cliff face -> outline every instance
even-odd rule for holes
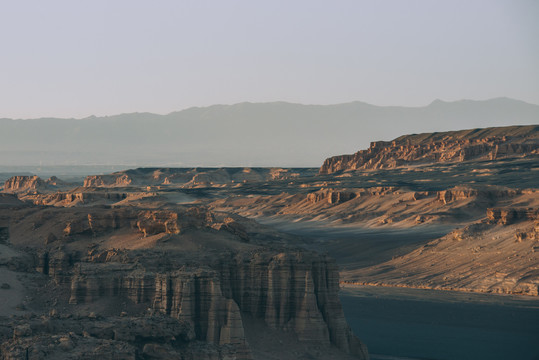
[[[324,256],[303,251],[287,252],[260,250],[253,252],[243,252],[219,257],[210,265],[175,266],[174,254],[151,253],[135,264],[136,255],[126,252],[107,251],[103,252],[91,252],[79,259],[64,252],[40,253],[36,260],[36,269],[53,277],[57,283],[62,284],[70,289],[69,303],[90,305],[98,300],[111,298],[128,299],[135,304],[142,304],[153,312],[166,315],[189,325],[193,329],[194,339],[216,345],[232,347],[237,359],[248,359],[252,357],[246,338],[243,321],[245,315],[263,320],[269,328],[291,333],[301,341],[317,346],[335,346],[344,352],[362,358],[367,358],[366,348],[352,333],[345,320],[338,296],[339,278],[336,262]],[[169,268],[160,265],[159,261],[169,264]]]
[[[41,291],[31,296],[43,313],[36,313],[35,321],[28,317],[0,327],[1,357],[8,359],[24,357],[26,349],[37,358],[66,358],[71,357],[145,359],[253,359],[253,354],[246,332],[247,325],[256,322],[256,336],[272,331],[294,339],[297,344],[331,354],[337,351],[344,357],[368,358],[366,347],[355,337],[346,323],[339,299],[339,273],[335,262],[326,256],[284,245],[278,236],[259,227],[255,223],[234,215],[213,212],[199,206],[152,209],[95,206],[67,209],[53,207],[25,208],[9,213],[11,231],[8,242],[22,247],[33,256],[26,258],[25,272],[33,269],[51,281],[41,280]],[[29,240],[26,229],[32,229],[34,236]]]
[[[14,176],[4,182],[4,192],[14,192],[33,189],[43,188],[47,186],[46,182],[37,176]]]
[[[5,181],[4,186],[4,192],[18,193],[30,190],[46,190],[51,188],[55,188],[64,187],[72,185],[53,176],[45,180],[35,175],[33,176],[14,176]]]
[[[325,256],[305,252],[269,253],[265,252],[249,256],[240,253],[233,261],[220,261],[219,272],[226,296],[233,298],[242,311],[256,317],[264,319],[271,328],[294,332],[300,340],[309,342],[313,344],[334,345],[345,352],[361,357],[366,357],[366,349],[352,333],[346,322],[338,296],[339,286],[339,278],[338,269],[335,262]]]
[[[430,134],[411,135],[398,138],[390,142],[379,141],[373,142],[367,150],[363,150],[351,155],[336,156],[326,159],[319,172],[321,174],[330,174],[338,171],[393,168],[406,165],[453,162],[460,162],[470,160],[493,160],[509,157],[535,155],[539,154],[539,127],[535,126],[512,127],[513,131],[509,130],[500,133],[499,129],[507,128],[494,128]]]
[[[252,358],[245,337],[240,310],[234,300],[223,296],[219,280],[214,271],[200,269],[154,273],[137,271],[128,265],[83,263],[81,267],[71,277],[71,294],[69,304],[90,304],[100,299],[115,297],[127,299],[136,304],[143,304],[157,313],[164,314],[188,324],[193,330],[195,339],[217,345],[229,345],[234,347],[238,359],[247,359]]]

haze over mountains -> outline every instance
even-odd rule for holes
[[[463,100],[454,102],[435,101],[424,107],[381,107],[359,102],[331,105],[304,105],[281,102],[265,103],[243,103],[232,105],[218,105],[202,108],[192,108],[164,115],[137,113],[79,119],[64,119],[48,118],[24,120],[0,119],[0,165],[9,166],[119,164],[134,166],[319,166],[325,158],[337,154],[353,153],[368,146],[372,140],[390,140],[403,134],[464,129],[491,126],[539,124],[539,106],[507,98],[498,98],[484,101]]]

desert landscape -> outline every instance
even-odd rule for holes
[[[0,158],[0,360],[539,360],[539,41],[539,2],[526,0],[422,1],[413,0],[181,1],[86,0],[7,1],[1,5]]]
[[[339,287],[352,291],[367,286],[523,295],[533,299],[526,307],[536,308],[539,284],[539,197],[537,175],[539,168],[539,125],[479,129],[403,136],[389,142],[373,142],[367,150],[326,159],[319,168],[140,168],[101,175],[89,175],[76,184],[55,177],[13,176],[6,180],[0,198],[2,296],[2,355],[4,359],[35,358],[187,359],[368,358],[367,347],[351,332],[339,298]]]

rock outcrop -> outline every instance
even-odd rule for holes
[[[87,212],[78,212],[65,221],[62,233],[63,237],[73,237],[81,235],[101,235],[121,229],[129,230],[136,229],[143,237],[159,234],[181,234],[188,230],[195,229],[213,229],[219,231],[226,231],[239,236],[244,240],[248,241],[248,236],[244,227],[232,218],[226,216],[222,219],[217,219],[213,213],[203,208],[193,207],[184,209],[168,210],[140,210],[127,208],[91,210]],[[63,224],[59,221],[58,226]]]
[[[8,326],[14,329],[11,338],[2,344],[0,348],[3,359],[46,359],[124,359],[134,360],[142,358],[147,359],[182,359],[186,358],[209,359],[220,358],[218,349],[202,349],[197,345],[192,325],[187,322],[158,314],[141,317],[128,316],[120,317],[104,317],[91,313],[86,316],[60,316],[56,314],[31,318],[25,321],[13,320]],[[227,354],[226,348],[222,348],[223,357],[237,355],[232,352]]]
[[[145,304],[149,309],[186,323],[193,329],[194,337],[198,340],[217,345],[229,345],[235,347],[237,359],[250,358],[250,352],[245,337],[240,310],[234,301],[223,296],[219,280],[214,271],[201,269],[187,270],[179,270],[160,273],[144,272],[139,269],[135,271],[131,265],[122,266],[114,263],[104,264],[84,263],[71,278],[71,294],[69,304],[89,304],[101,298],[117,297],[131,300],[134,304]]]
[[[48,185],[57,186],[63,186],[74,185],[55,177],[57,176],[52,176],[46,180],[45,181]]]
[[[117,202],[126,199],[128,195],[127,193],[111,192],[91,192],[86,191],[82,192],[57,192],[37,197],[32,201],[36,205],[45,205],[66,206],[79,205],[92,204],[96,202],[102,201],[110,203]]]
[[[251,357],[249,348],[245,338],[243,319],[245,315],[263,319],[269,328],[292,333],[301,341],[320,346],[335,346],[345,352],[362,358],[366,358],[366,348],[353,334],[347,324],[338,298],[339,284],[338,270],[335,262],[327,257],[304,251],[280,252],[263,250],[252,253],[239,253],[221,257],[209,267],[179,267],[175,270],[166,271],[166,267],[141,258],[136,266],[133,254],[107,252],[100,254],[93,253],[77,262],[65,253],[42,255],[36,266],[39,271],[46,270],[56,281],[70,286],[70,304],[90,304],[100,299],[121,298],[128,299],[135,304],[143,304],[154,312],[169,316],[191,326],[197,340],[221,346],[225,345],[234,347],[238,359]],[[164,262],[174,263],[173,255],[153,254]],[[140,266],[147,263],[148,268]]]
[[[503,199],[507,199],[519,195],[523,192],[518,189],[510,189],[506,188],[502,189],[498,188],[482,188],[460,187],[457,187],[446,190],[442,190],[437,193],[437,199],[445,205],[455,201],[464,200],[472,198],[477,198],[485,200],[498,201]]]
[[[106,175],[97,175],[87,176],[84,181],[84,187],[120,187],[132,185],[177,185],[185,187],[203,187],[212,186],[233,185],[256,182],[295,179],[304,176],[310,176],[316,174],[316,170],[307,168],[190,168],[142,168],[130,170],[122,171]]]
[[[31,176],[24,175],[20,176],[13,176],[4,182],[4,191],[12,193],[18,193],[26,191],[37,190],[44,190],[67,186],[72,185],[62,180],[61,180],[54,176],[51,177],[46,180],[41,179],[39,176],[35,175]]]
[[[509,225],[521,221],[532,220],[539,220],[539,209],[535,208],[488,208],[487,211],[487,221],[492,224],[496,224]]]
[[[400,166],[437,163],[460,162],[471,160],[492,160],[510,157],[539,155],[539,126],[524,126],[518,127],[479,129],[461,131],[403,136],[389,142],[384,141],[372,142],[368,149],[359,151],[354,154],[337,156],[326,159],[319,172],[321,174],[331,174],[339,171],[394,168]]]
[[[307,199],[312,203],[318,203],[324,201],[330,204],[340,204],[350,200],[356,197],[356,195],[354,192],[346,191],[342,191],[330,189],[321,189],[321,190],[311,193],[307,195]]]
[[[338,269],[334,261],[324,256],[306,252],[288,252],[282,253],[260,252],[253,255],[238,254],[233,261],[223,260],[218,266],[224,293],[235,300],[242,312],[261,318],[272,328],[295,332],[300,340],[315,344],[334,345],[345,352],[362,357],[366,356],[366,349],[352,333],[346,323],[338,297],[339,283]]]
[[[35,176],[14,176],[5,181],[4,186],[4,192],[17,192],[27,190],[32,190],[46,188],[48,184],[38,176],[34,175]]]
[[[131,177],[127,174],[122,173],[117,175],[113,174],[109,175],[95,175],[87,176],[84,181],[83,186],[86,187],[95,187],[118,186],[126,186],[130,185],[133,181]]]

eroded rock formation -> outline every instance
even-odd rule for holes
[[[535,208],[488,208],[487,211],[487,221],[492,224],[498,224],[507,225],[512,224],[519,221],[534,220],[539,220],[539,209]]]
[[[116,186],[126,186],[131,184],[133,180],[128,174],[121,173],[117,175],[95,175],[87,176],[84,181],[83,186],[86,187],[93,187]]]
[[[63,206],[78,205],[91,204],[99,201],[112,202],[117,202],[127,198],[127,193],[109,192],[56,192],[38,197],[33,200],[34,205],[50,205]]]
[[[439,191],[437,195],[438,200],[444,204],[448,204],[455,201],[464,200],[474,198],[479,198],[485,200],[497,201],[510,198],[522,194],[522,191],[518,189],[502,189],[496,188],[492,189],[486,188],[455,187],[451,189]]]
[[[16,192],[26,190],[33,190],[46,187],[47,183],[38,176],[34,175],[35,176],[14,176],[7,180],[4,184],[4,192]]]
[[[533,156],[539,154],[539,126],[527,126],[525,127],[492,128],[428,134],[402,136],[390,142],[380,141],[371,143],[369,149],[359,151],[355,154],[336,156],[326,159],[320,170],[320,174],[331,174],[339,171],[373,169],[385,169],[408,165],[436,163],[459,162],[471,160],[491,160],[519,156]]]
[[[238,253],[216,259],[211,267],[179,267],[169,271],[164,267],[151,261],[139,259],[143,264],[148,262],[148,269],[133,264],[134,256],[128,253],[119,254],[107,251],[100,254],[92,253],[69,266],[73,259],[64,253],[40,255],[36,268],[40,271],[45,271],[59,283],[70,284],[69,304],[90,304],[102,298],[116,297],[129,299],[135,304],[144,304],[154,312],[166,315],[190,325],[196,339],[218,345],[231,345],[235,347],[238,358],[250,358],[250,352],[245,337],[242,317],[246,315],[263,319],[269,328],[293,333],[301,341],[324,346],[334,345],[346,353],[366,357],[366,349],[352,333],[346,323],[338,297],[338,273],[336,263],[324,256],[306,252],[280,252],[262,250],[251,253]],[[153,254],[157,258],[175,261],[170,254]]]
[[[29,357],[62,359],[71,357],[137,359],[252,359],[253,355],[245,331],[245,321],[262,321],[265,327],[292,337],[305,346],[326,349],[339,349],[343,355],[368,358],[365,346],[353,335],[345,320],[338,296],[339,274],[335,261],[324,255],[284,245],[271,232],[260,237],[260,228],[253,234],[254,223],[234,215],[213,212],[204,207],[194,206],[163,209],[140,209],[127,206],[115,208],[96,206],[79,208],[44,207],[37,209],[22,209],[22,214],[10,213],[13,234],[10,243],[25,244],[25,251],[34,257],[19,261],[27,266],[16,268],[31,272],[29,266],[50,279],[42,291],[31,295],[37,305],[49,314],[12,320],[3,331],[10,334],[3,339],[1,349],[3,358],[16,359],[29,353]],[[45,235],[45,241],[38,235],[30,239],[24,236],[27,226]],[[86,311],[88,315],[81,316],[80,311]]]
[[[330,204],[340,204],[350,200],[356,197],[356,193],[348,191],[343,191],[328,189],[322,189],[316,192],[308,194],[307,198],[309,202],[316,203],[323,201],[327,202]]]
[[[142,168],[138,169],[128,170],[106,175],[97,175],[87,176],[84,181],[84,187],[117,187],[133,185],[181,185],[185,187],[202,187],[213,186],[232,185],[273,180],[281,180],[294,179],[304,176],[314,175],[317,170],[308,168],[289,169],[277,168]]]

